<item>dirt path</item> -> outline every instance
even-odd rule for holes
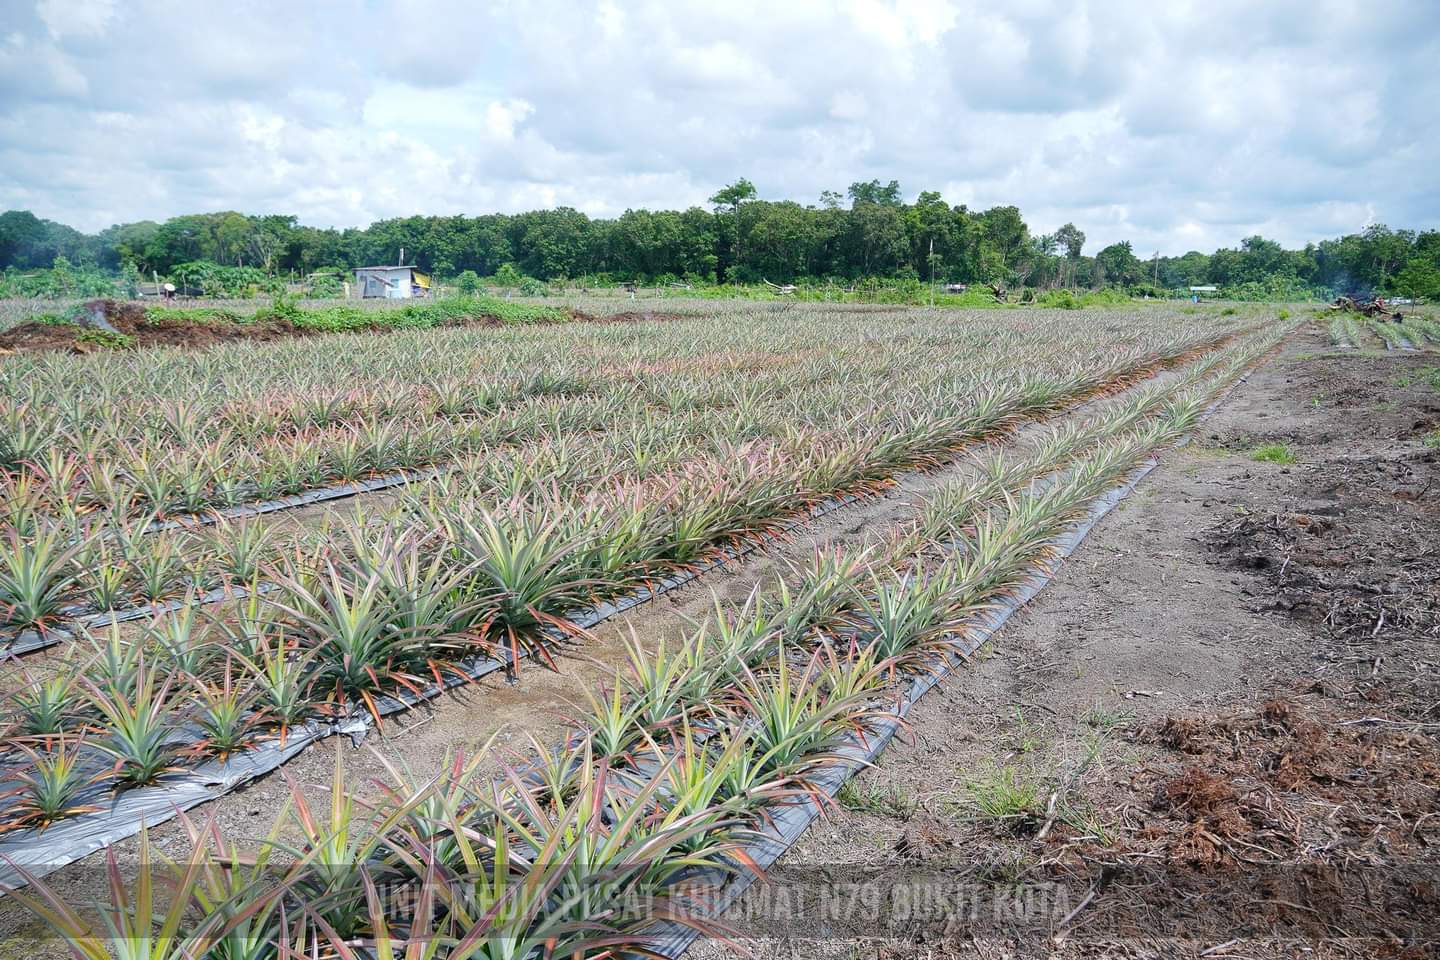
[[[1049,587],[1008,623],[983,662],[929,694],[912,715],[912,742],[897,744],[841,794],[842,808],[814,828],[730,914],[740,942],[761,957],[1255,956],[1431,956],[1440,938],[1440,454],[1421,441],[1440,424],[1440,354],[1333,355],[1320,334],[1306,332],[1257,373],[1201,428],[1194,445],[1173,455],[1098,526]],[[1286,444],[1294,463],[1257,462],[1250,454],[1267,443]],[[725,953],[713,941],[691,951],[704,958]]]

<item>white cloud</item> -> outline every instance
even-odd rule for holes
[[[105,0],[19,0],[0,44],[0,203],[94,230],[112,222],[223,208],[298,214],[307,223],[348,226],[409,213],[475,213],[567,204],[603,216],[631,208],[699,204],[722,183],[747,175],[766,197],[812,201],[855,180],[898,179],[908,195],[936,188],[953,204],[1017,204],[1038,233],[1072,220],[1089,234],[1089,249],[1126,237],[1144,252],[1214,248],[1259,229],[1290,244],[1359,228],[1370,218],[1414,226],[1440,226],[1440,194],[1432,171],[1440,134],[1428,120],[1439,94],[1440,10],[1431,0],[1293,0],[1158,4],[1137,0],[1019,0],[1002,6],[974,0],[738,0],[722,5],[667,0],[538,0],[525,4],[458,5],[442,0],[335,0],[299,5],[260,0],[243,17],[174,0],[136,0],[122,8]]]
[[[68,36],[93,37],[103,36],[117,13],[115,0],[39,0],[36,5],[36,12],[52,37],[58,39]]]

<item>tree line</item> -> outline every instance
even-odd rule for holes
[[[1378,292],[1440,298],[1440,231],[1393,230],[1381,225],[1293,250],[1257,235],[1235,247],[1145,259],[1126,241],[1086,254],[1084,231],[1069,223],[1050,234],[1034,234],[1015,205],[978,210],[949,203],[930,190],[905,203],[898,182],[854,182],[844,194],[826,190],[815,204],[761,200],[753,183],[743,178],[714,193],[709,207],[669,210],[632,209],[613,219],[593,218],[571,208],[475,216],[412,216],[378,221],[365,228],[319,228],[300,224],[295,216],[218,212],[120,224],[91,235],[20,210],[0,214],[0,266],[8,277],[57,265],[149,278],[156,274],[199,284],[222,268],[250,279],[340,272],[367,265],[404,261],[443,277],[526,276],[543,281],[744,283],[883,278],[1054,289],[1120,288],[1139,293],[1210,284],[1256,299]]]

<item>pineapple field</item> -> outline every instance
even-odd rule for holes
[[[814,304],[674,302],[674,315],[606,321],[616,304],[582,303],[573,322],[361,331],[184,349],[21,353],[0,359],[0,680],[6,700],[0,739],[0,874],[14,930],[37,918],[98,958],[108,943],[145,944],[143,957],[413,956],[678,955],[698,936],[726,938],[723,913],[906,728],[909,708],[940,680],[966,672],[991,637],[1105,511],[1301,326],[1264,308],[972,312]]]

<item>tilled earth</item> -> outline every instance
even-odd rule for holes
[[[915,957],[1106,956],[1223,957],[1434,956],[1440,945],[1440,454],[1422,440],[1440,421],[1440,354],[1335,354],[1317,332],[1305,331],[1253,377],[1094,532],[1046,591],[1006,626],[987,660],[928,695],[912,715],[912,734],[842,792],[840,808],[804,838],[731,914],[733,938],[759,956]],[[1285,444],[1292,463],[1259,462],[1251,454],[1265,444]],[[696,948],[707,957],[725,949],[713,940]]]

